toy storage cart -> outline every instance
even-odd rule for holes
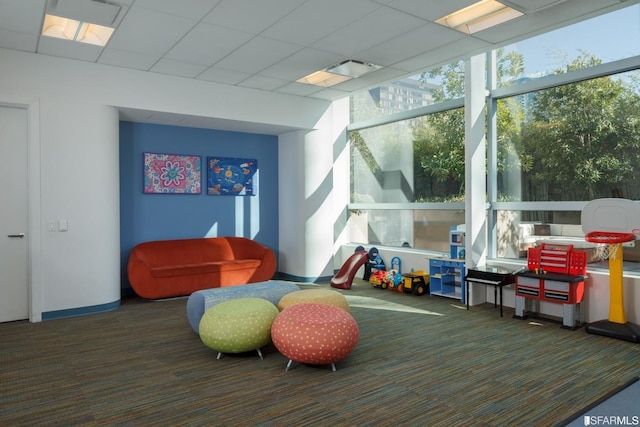
[[[465,225],[460,225],[451,227],[449,235],[450,242],[450,249],[449,258],[437,258],[429,259],[429,267],[430,295],[441,296],[458,299],[464,304],[467,299],[466,290],[463,281],[465,274],[465,262],[464,257],[465,253],[464,249],[465,245]]]
[[[528,312],[537,314],[540,301],[563,304],[563,328],[574,329],[581,326],[583,322],[583,312],[581,304],[584,295],[587,261],[586,252],[573,249],[573,245],[547,244],[546,243],[537,248],[529,248],[528,252],[527,271],[516,273],[515,292],[516,290],[514,318],[525,319]]]

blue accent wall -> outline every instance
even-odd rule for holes
[[[129,253],[136,244],[144,241],[215,236],[238,236],[252,238],[278,252],[278,140],[276,136],[140,123],[120,122],[119,148],[120,160],[120,208],[121,286],[123,295],[131,293],[126,271]],[[202,177],[202,192],[198,195],[176,194],[143,194],[143,156],[144,152],[201,156]],[[256,196],[219,196],[207,195],[207,176],[206,157],[213,156],[258,159],[258,187]]]

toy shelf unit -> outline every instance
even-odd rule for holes
[[[464,262],[447,259],[430,259],[429,263],[430,269],[430,294],[432,295],[448,297],[458,299],[464,303],[466,300],[465,295],[465,289],[462,285],[462,279],[465,275],[465,269]]]
[[[515,273],[515,313],[514,318],[525,319],[528,313],[534,314],[538,312],[540,301],[563,304],[563,328],[575,329],[583,325],[583,312],[581,304],[584,295],[587,263],[587,255],[585,251],[574,250],[573,245],[543,243],[540,247],[528,248],[527,270]]]
[[[429,260],[430,290],[430,295],[442,296],[461,300],[462,304],[466,302],[466,290],[463,282],[465,275],[465,263],[464,259],[465,253],[465,237],[464,224],[451,228],[450,233],[450,258],[433,258]]]

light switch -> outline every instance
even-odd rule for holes
[[[67,231],[68,229],[68,221],[65,219],[60,219],[59,222],[59,231]]]
[[[56,222],[54,221],[48,221],[47,224],[47,230],[50,231],[56,231]]]

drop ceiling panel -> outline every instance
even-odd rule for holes
[[[4,48],[25,51],[31,52],[35,51],[38,41],[38,34],[31,33],[0,27],[0,48]]]
[[[25,51],[35,51],[42,23],[45,0],[22,1],[8,0],[0,0],[0,33],[0,47]],[[5,13],[7,9],[11,9],[11,13]]]
[[[199,75],[207,69],[207,65],[189,63],[188,62],[170,59],[165,57],[161,59],[150,68],[150,71],[171,75],[193,78]]]
[[[323,0],[321,1],[308,1],[278,22],[264,31],[263,36],[283,41],[294,41],[302,45],[309,45],[325,37],[381,7],[382,6],[367,0]]]
[[[293,95],[300,96],[308,96],[312,94],[320,91],[320,88],[316,86],[300,83],[295,82],[287,84],[287,85],[277,89],[276,92],[280,93]]]
[[[203,23],[199,23],[190,32],[168,51],[165,57],[175,60],[187,61],[200,64],[211,65],[219,61],[249,41],[253,36],[247,33],[242,32],[221,27],[217,25]]]
[[[218,4],[220,0],[142,0],[135,0],[135,8],[139,7],[159,11],[168,14],[187,18],[198,21]]]
[[[322,50],[339,53],[347,57],[353,57],[356,53],[380,44],[387,40],[392,39],[411,30],[424,24],[424,20],[415,17],[392,9],[378,9],[370,14],[333,33],[312,45],[312,47]],[[398,24],[390,27],[388,22],[394,22]],[[373,62],[369,57],[366,61]],[[364,33],[368,36],[363,37]]]
[[[198,74],[197,79],[226,84],[234,85],[250,77],[253,74],[247,73],[243,73],[235,70],[231,70],[220,67],[211,67],[199,75]]]
[[[202,21],[233,29],[250,33],[256,35],[268,28],[305,2],[307,0],[244,0],[240,1],[236,0],[222,0]]]
[[[387,41],[370,49],[358,53],[356,57],[366,58],[373,63],[383,65],[393,65],[413,57],[433,50],[440,46],[446,45],[454,41],[463,39],[464,35],[460,32],[448,29],[435,24],[428,23],[422,26],[400,36]]]
[[[301,49],[301,46],[261,37],[256,37],[236,50],[228,56],[215,65],[224,68],[249,73],[254,73],[262,70],[295,53]]]
[[[508,0],[504,2],[510,6],[515,8],[523,12],[531,12],[543,9],[544,8],[564,2],[566,0]]]
[[[421,69],[420,64],[429,63],[435,66],[441,65],[462,58],[454,52],[464,51],[466,53],[461,57],[463,58],[488,48],[490,44],[477,39],[459,39],[447,45],[439,47],[433,50],[395,64],[394,67],[405,70],[417,72],[427,69],[426,67]]]
[[[436,1],[431,1],[427,3],[423,0],[393,0],[388,5],[394,8],[419,17],[426,20],[433,21],[453,12],[468,6],[476,2],[478,0],[458,0]]]
[[[163,55],[169,50],[195,26],[197,21],[146,8],[138,7],[134,4],[108,44],[105,50],[114,49],[145,53],[151,55]]]
[[[132,52],[124,50],[112,49],[106,49],[100,56],[99,63],[104,64],[139,70],[148,70],[158,61],[159,57],[156,55],[151,55],[139,52]]]
[[[99,46],[83,43],[75,43],[71,41],[48,37],[41,37],[38,47],[38,53],[43,54],[91,62],[95,62],[98,58],[103,49],[101,46]]]
[[[253,88],[262,90],[273,91],[279,88],[284,86],[288,83],[286,80],[278,79],[273,78],[260,75],[254,75],[240,82],[238,86]]]
[[[0,13],[0,28],[4,28],[10,30],[17,30],[23,32],[35,31],[39,30],[42,23],[43,13],[45,4],[45,0],[20,1],[10,0],[0,0],[0,10],[4,11],[11,8],[11,13]]]
[[[314,72],[331,66],[341,62],[347,58],[343,56],[314,49],[306,48],[298,51],[262,71],[261,74],[275,78],[280,77],[295,81],[305,76]]]

